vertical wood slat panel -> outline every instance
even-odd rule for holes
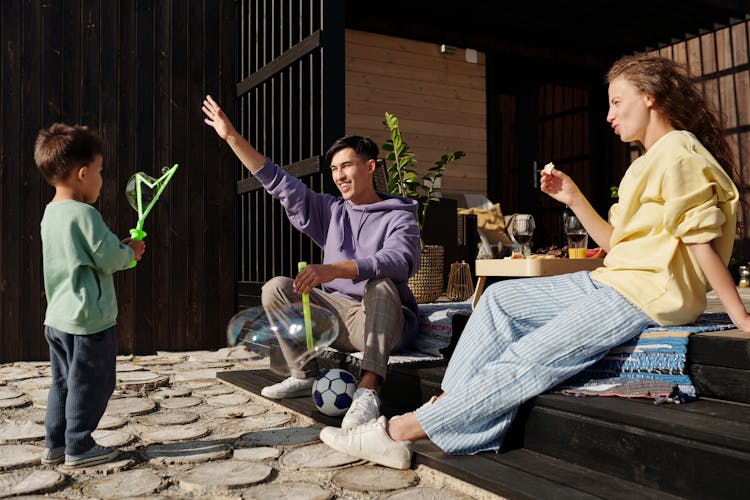
[[[21,129],[17,125],[22,122],[21,81],[21,35],[22,4],[21,0],[12,0],[0,2],[0,14],[3,19],[15,19],[14,23],[2,23],[2,30],[0,36],[2,55],[0,59],[0,85],[3,90],[0,94],[3,119],[0,123],[0,135],[2,143],[2,155],[0,155],[0,215],[2,219],[0,226],[0,316],[0,361],[18,359],[21,354],[21,334],[29,334],[20,331],[21,319],[19,315],[22,278],[19,238],[21,231],[21,182],[20,170],[21,158],[29,158],[22,153]]]
[[[134,4],[120,3],[119,8],[117,36],[118,64],[116,75],[117,99],[116,125],[113,132],[117,139],[116,159],[112,168],[117,173],[112,177],[108,177],[108,182],[114,184],[114,212],[117,223],[112,229],[121,237],[125,237],[127,230],[135,226],[136,214],[119,190],[124,188],[123,184],[136,170],[136,141],[138,126],[138,117],[136,113],[136,97],[137,57],[136,53],[138,29]],[[136,314],[138,310],[136,300],[136,290],[139,296],[151,293],[145,286],[137,288],[137,277],[143,270],[149,257],[148,253],[135,269],[115,274],[117,297],[119,309],[118,322],[118,352],[132,352],[136,343]],[[138,331],[145,331],[148,336],[148,326],[144,320],[143,329],[139,326]],[[103,214],[105,219],[110,214]]]
[[[172,48],[171,44],[172,20],[170,8],[171,2],[155,2],[154,7],[154,86],[153,90],[154,108],[154,158],[153,165],[148,165],[158,174],[161,167],[165,166],[170,168],[176,163],[180,163],[176,175],[183,176],[192,165],[182,163],[174,158],[171,149],[171,98]],[[152,231],[149,236],[148,257],[153,263],[153,272],[155,277],[152,313],[153,334],[149,337],[151,348],[146,350],[144,338],[143,352],[155,351],[161,346],[172,344],[175,332],[172,321],[173,297],[173,284],[170,278],[171,265],[174,248],[168,231]],[[159,202],[159,206],[151,216],[153,227],[171,227],[173,218],[173,201],[175,190],[173,184],[165,190]]]
[[[21,213],[21,268],[24,286],[20,286],[20,322],[17,329],[21,340],[21,355],[23,359],[35,359],[42,355],[42,345],[39,341],[44,312],[40,291],[44,289],[40,253],[34,250],[40,245],[39,227],[43,206],[40,202],[42,189],[38,171],[33,163],[24,163],[20,165],[23,190],[20,207]],[[41,80],[35,76],[40,72],[42,57],[42,25],[43,19],[41,2],[35,1],[25,3],[26,8],[23,15],[22,41],[21,46],[22,60],[27,61],[21,75],[21,97],[22,109],[37,119],[42,114],[41,95]],[[37,133],[36,120],[27,120],[20,121],[22,151],[33,151]]]

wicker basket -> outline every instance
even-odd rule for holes
[[[444,254],[444,247],[439,245],[424,245],[422,249],[421,260],[421,264],[417,273],[410,278],[407,283],[416,298],[418,304],[434,302],[441,294],[443,290]]]

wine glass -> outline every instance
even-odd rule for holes
[[[518,214],[513,217],[511,227],[511,231],[513,239],[522,246],[523,255],[526,257],[530,256],[530,242],[533,236],[533,232],[535,228],[535,224],[533,216],[530,214]]]
[[[585,255],[588,244],[588,236],[586,231],[579,219],[575,215],[571,215],[566,218],[564,223],[568,244],[568,258],[585,258]]]

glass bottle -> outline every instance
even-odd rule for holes
[[[738,284],[739,287],[750,287],[750,268],[747,266],[739,266],[739,272],[740,278]]]

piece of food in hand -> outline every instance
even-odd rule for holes
[[[591,249],[587,249],[585,257],[588,258],[604,258],[606,255],[606,251],[599,247]]]
[[[550,175],[555,167],[553,162],[549,162],[544,166],[543,171],[545,174]]]

